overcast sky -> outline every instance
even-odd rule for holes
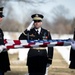
[[[34,12],[32,11],[35,11],[35,13],[40,13],[44,15],[46,19],[50,20],[51,21],[53,17],[53,15],[54,15],[52,11],[56,11],[54,9],[58,7],[60,5],[65,7],[65,10],[66,8],[69,12],[68,16],[67,14],[68,18],[70,18],[75,17],[75,0],[21,0],[19,3],[19,0],[9,0],[10,2],[5,3],[5,7],[6,6],[4,10],[4,14],[5,16],[10,18],[11,20],[12,18],[17,20],[21,22],[22,24],[25,20],[29,20],[26,18],[30,18],[30,17]],[[11,9],[11,11],[8,10]],[[26,2],[23,2],[24,1]]]

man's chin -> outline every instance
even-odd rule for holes
[[[35,27],[37,29],[41,27]]]

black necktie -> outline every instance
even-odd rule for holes
[[[35,30],[38,35],[38,29]]]

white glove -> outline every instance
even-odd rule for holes
[[[34,22],[33,20],[28,27],[27,29],[29,32]]]
[[[75,41],[71,43],[72,50],[73,48],[75,51]]]
[[[5,49],[7,48],[3,45],[0,45],[0,53]]]

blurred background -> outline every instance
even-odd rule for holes
[[[0,0],[0,7],[3,6],[4,8],[3,13],[5,17],[4,18],[4,19],[0,25],[0,26],[4,32],[4,38],[7,39],[18,39],[19,35],[28,27],[32,20],[31,15],[35,13],[43,14],[44,15],[43,24],[42,26],[48,30],[50,30],[51,34],[53,39],[64,39],[73,38],[73,33],[75,26],[75,0]],[[54,49],[54,56],[53,63],[49,70],[49,75],[64,75],[62,74],[69,75],[75,75],[75,71],[69,69],[68,67],[70,62],[69,60],[70,46],[65,46],[67,47],[54,47],[55,51]],[[26,60],[27,58],[28,49],[23,49],[23,48],[21,49],[11,49],[7,52],[9,52],[9,56],[11,65],[11,72],[6,73],[6,75],[25,75],[27,72]],[[61,63],[60,64],[60,65],[57,64]]]
[[[73,33],[75,18],[75,8],[74,10],[75,4],[74,5],[75,1],[73,0],[65,0],[67,1],[63,0],[64,1],[58,0],[35,0],[37,1],[33,0],[0,0],[0,6],[3,6],[4,8],[4,13],[5,17],[2,25],[2,29],[5,31],[9,31],[10,33],[10,31],[15,32],[21,31],[25,29],[26,29],[26,27],[30,24],[31,20],[32,22],[31,15],[35,13],[40,13],[44,15],[43,26],[45,28],[49,30],[50,30],[51,33],[63,34],[66,33],[64,34],[69,34]]]

